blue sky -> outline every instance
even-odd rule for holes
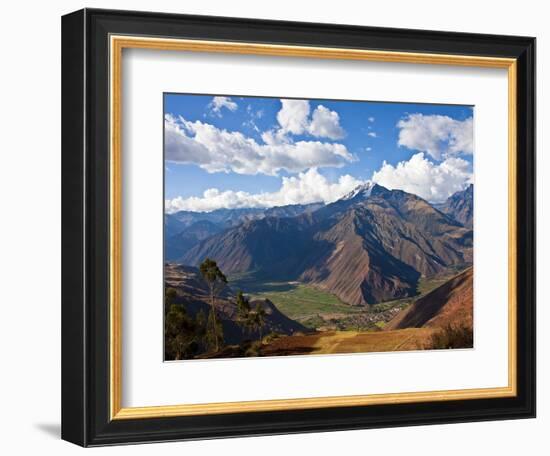
[[[164,94],[165,131],[165,188],[166,210],[211,210],[222,207],[266,206],[312,202],[317,199],[328,202],[342,196],[350,187],[371,180],[391,188],[401,188],[432,201],[440,201],[472,182],[473,140],[473,106],[462,106],[311,99],[305,100],[232,96]]]

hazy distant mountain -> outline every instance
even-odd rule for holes
[[[264,217],[294,217],[304,213],[311,213],[324,206],[324,203],[312,203],[310,204],[302,204],[288,205],[269,208],[264,211]]]
[[[170,221],[174,220],[179,224],[183,229],[190,226],[199,221],[207,221],[220,226],[220,228],[226,228],[233,227],[250,220],[262,219],[266,217],[293,217],[306,212],[312,212],[324,205],[321,203],[313,203],[311,204],[301,204],[280,206],[268,208],[247,208],[227,209],[223,208],[208,212],[180,211],[169,215]]]
[[[166,239],[174,235],[180,233],[184,228],[185,230],[186,225],[178,220],[174,215],[170,214],[164,214],[164,232]]]
[[[265,219],[267,217],[285,218],[311,213],[325,205],[322,203],[303,204],[280,206],[269,208],[229,209],[220,209],[209,212],[180,211],[175,214],[165,214],[165,259],[171,261],[181,257],[199,242],[226,229],[238,226],[249,221]]]
[[[437,273],[452,265],[472,262],[472,232],[415,195],[370,184],[361,186],[340,200],[311,212],[306,212],[291,218],[266,217],[260,220],[250,220],[202,241],[180,258],[183,264],[197,265],[206,257],[214,258],[226,274],[251,273],[274,279],[302,280],[334,294],[344,301],[356,305],[370,304],[415,294],[419,276]]]
[[[209,212],[180,211],[170,215],[179,222],[185,228],[190,226],[199,221],[207,221],[218,225],[222,228],[225,228],[238,225],[244,221],[263,217],[263,213],[266,209],[258,208],[248,208],[244,209],[219,209]]]
[[[199,242],[223,230],[221,226],[207,220],[200,220],[185,228],[181,227],[179,232],[170,236],[166,236],[164,245],[165,249],[165,260],[170,261],[180,257]]]
[[[165,230],[164,253],[166,261],[173,261],[183,256],[200,241],[229,228],[235,227],[252,220],[259,220],[269,217],[283,218],[288,217],[295,217],[301,214],[309,214],[324,206],[323,202],[310,204],[292,204],[267,208],[233,209],[220,209],[210,212],[203,212],[183,211],[165,215]]]
[[[436,206],[439,210],[453,218],[468,228],[473,228],[473,194],[474,188],[472,183],[464,191],[460,191],[455,193],[444,203]]]

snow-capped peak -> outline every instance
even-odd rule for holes
[[[358,186],[353,190],[342,198],[342,200],[350,200],[357,197],[358,196],[365,198],[369,197],[375,184],[370,181],[368,181],[364,184],[362,184]]]

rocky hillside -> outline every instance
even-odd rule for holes
[[[443,328],[450,324],[455,325],[460,325],[471,328],[473,327],[473,268],[470,268],[446,282],[418,300],[409,307],[403,310],[385,326],[385,330],[403,329],[412,327]]]
[[[471,229],[473,226],[473,210],[474,202],[473,195],[474,189],[473,184],[470,184],[468,188],[461,192],[457,192],[447,199],[445,203],[437,206],[437,208],[459,222],[466,227]]]
[[[188,313],[194,315],[201,310],[207,315],[210,310],[210,301],[208,287],[201,277],[197,268],[167,263],[165,267],[165,286],[176,289],[177,295],[175,302],[184,305]],[[216,297],[216,308],[223,327],[225,343],[230,344],[240,343],[242,340],[259,337],[255,332],[247,333],[236,323],[237,311],[234,291],[227,287]],[[297,332],[309,332],[305,327],[281,313],[270,300],[253,300],[250,307],[254,308],[258,304],[262,306],[266,313],[266,324],[262,331],[264,335],[273,332],[284,335],[291,335]]]

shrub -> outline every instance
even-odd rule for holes
[[[262,342],[268,344],[276,339],[277,339],[281,336],[279,334],[273,331],[264,337]]]
[[[469,348],[473,348],[473,328],[464,324],[458,325],[453,325],[449,324],[432,335],[428,344],[427,349],[446,349]]]
[[[245,351],[245,356],[252,357],[261,355],[261,351],[262,343],[261,341],[255,341],[251,343],[249,348]]]

